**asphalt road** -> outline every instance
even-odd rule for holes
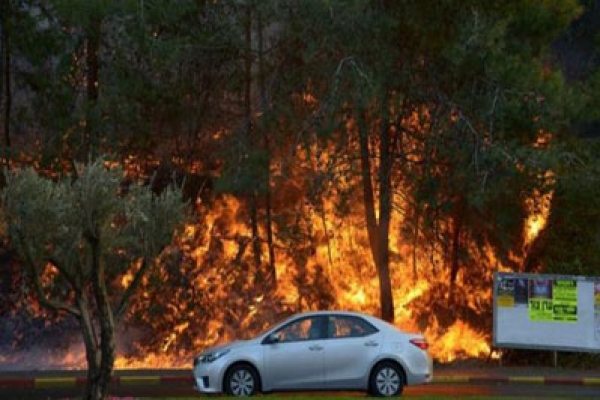
[[[520,398],[545,399],[600,399],[600,388],[591,386],[522,384],[489,383],[471,384],[453,383],[443,384],[437,383],[406,388],[402,397],[411,398],[416,398],[429,395],[448,396],[460,398],[474,396],[500,396]],[[176,397],[194,398],[208,397],[197,392],[190,386],[184,385],[164,384],[152,385],[137,384],[133,385],[119,385],[111,388],[110,393],[113,397],[130,400],[137,398],[151,398]],[[0,399],[11,400],[56,400],[76,399],[82,395],[82,387],[48,387],[36,388],[2,387],[0,391]],[[359,397],[365,397],[364,393],[345,393],[343,394]]]
[[[468,370],[440,370],[437,379],[431,384],[405,388],[403,397],[414,398],[428,395],[449,396],[457,398],[475,396],[499,396],[519,398],[540,399],[550,398],[559,399],[600,399],[600,371],[584,373],[580,371],[559,371],[551,369],[478,369]],[[0,400],[35,400],[76,399],[82,395],[85,376],[83,371],[32,371],[10,372],[0,372]],[[130,371],[117,371],[110,388],[110,392],[114,400],[121,399],[181,397],[207,397],[193,390],[193,383],[190,370],[164,370],[160,371],[132,370]],[[359,397],[365,397],[364,393],[343,393]]]
[[[599,388],[565,385],[503,384],[432,384],[423,386],[406,388],[403,397],[408,398],[416,398],[428,395],[449,396],[460,398],[474,396],[500,396],[520,398],[551,399],[600,399],[600,392]],[[196,398],[207,397],[188,387],[180,387],[169,385],[154,386],[125,387],[113,388],[110,392],[112,396],[129,400],[142,397],[151,398],[175,397]],[[7,400],[55,400],[77,399],[82,393],[80,388],[0,388],[0,398]],[[358,397],[366,397],[363,393],[343,393]]]

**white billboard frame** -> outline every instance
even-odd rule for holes
[[[594,277],[567,275],[496,272],[493,279],[493,347],[498,348],[513,348],[600,353],[600,277]]]

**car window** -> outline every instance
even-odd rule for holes
[[[288,342],[321,339],[326,336],[326,318],[322,316],[316,316],[314,317],[309,317],[300,319],[292,322],[282,327],[275,333],[278,335],[280,342]]]
[[[349,316],[332,316],[329,320],[329,337],[336,338],[359,337],[367,336],[377,332],[377,329],[365,320],[359,317]]]

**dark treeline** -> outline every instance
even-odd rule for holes
[[[129,321],[152,332],[144,345],[194,351],[196,337],[208,335],[204,322],[220,318],[225,329],[261,329],[240,317],[258,308],[262,323],[297,309],[333,307],[340,304],[330,289],[343,274],[334,272],[339,262],[347,263],[378,284],[377,312],[390,322],[399,313],[394,291],[407,281],[442,276],[411,306],[418,307],[424,327],[434,321],[443,328],[459,317],[483,332],[490,332],[490,299],[474,303],[470,296],[489,287],[492,272],[502,266],[516,271],[600,275],[599,110],[599,1],[567,0],[418,1],[414,0],[227,0],[211,1],[1,0],[1,157],[7,167],[26,164],[57,174],[66,173],[79,163],[105,155],[152,183],[157,191],[173,178],[184,184],[185,195],[197,204],[197,232],[182,241],[180,257],[167,260],[144,284],[145,295],[137,297]],[[353,266],[350,260],[335,261],[332,244],[351,218],[365,234],[361,249],[369,265]],[[296,304],[287,305],[278,290],[282,262],[295,268]],[[528,216],[539,213],[548,221],[533,239],[526,236]],[[329,265],[314,266],[311,261],[320,245],[329,248]],[[20,282],[16,265],[10,262],[12,274],[1,273]],[[168,339],[174,330],[180,334],[175,345]],[[192,252],[196,246],[205,249],[201,258]],[[234,244],[233,256],[223,243]],[[218,210],[220,218],[216,223],[210,219]],[[229,228],[240,223],[246,230]]]

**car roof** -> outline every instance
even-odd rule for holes
[[[393,326],[381,319],[372,315],[365,313],[356,311],[344,310],[320,310],[316,311],[309,311],[297,313],[292,315],[287,318],[284,322],[288,322],[295,319],[300,318],[315,316],[323,316],[338,315],[359,317],[365,319],[371,323],[376,325],[381,328],[383,326]]]
[[[401,329],[387,322],[380,318],[363,312],[346,310],[320,310],[316,311],[311,311],[301,312],[293,314],[271,326],[256,338],[263,338],[270,333],[295,320],[315,316],[349,316],[363,318],[380,330],[385,332],[396,331],[404,333]]]
[[[333,315],[331,314],[342,315],[358,316],[369,317],[373,317],[365,313],[355,311],[345,310],[318,310],[316,311],[308,311],[295,314],[290,317],[296,316],[325,315]]]

